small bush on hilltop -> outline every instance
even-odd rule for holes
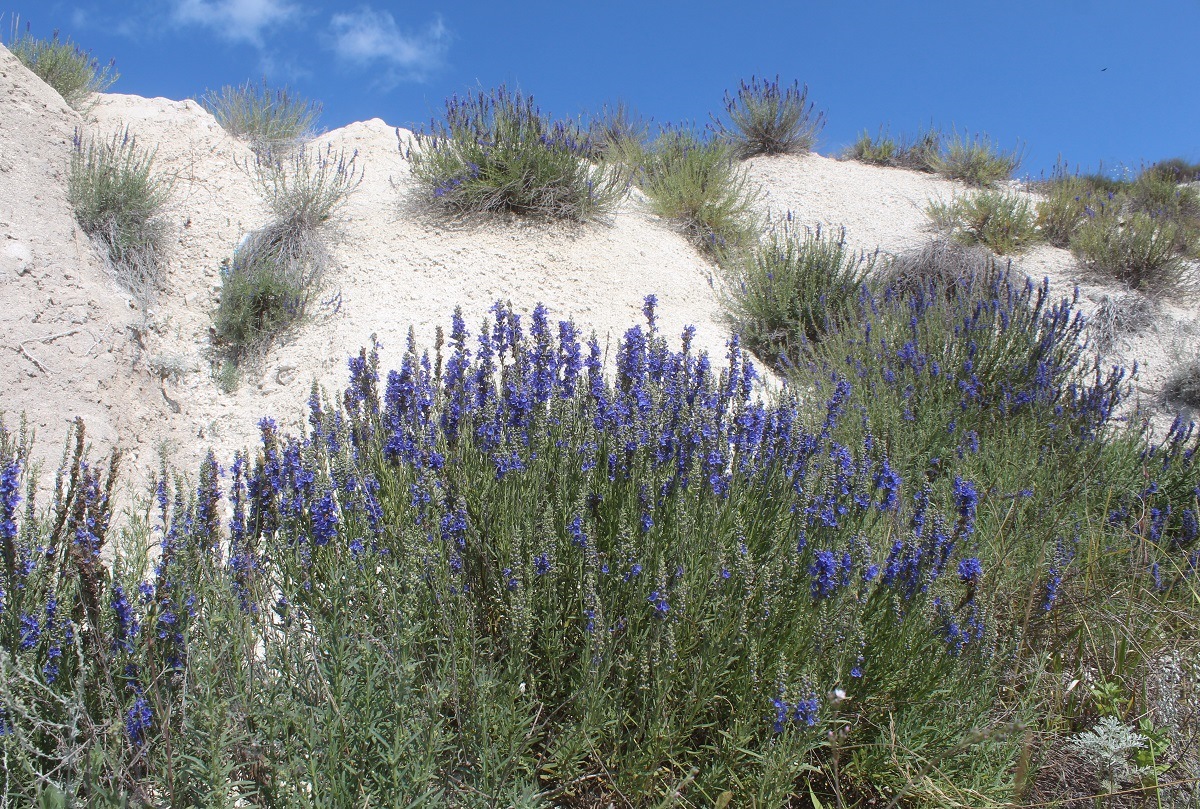
[[[731,326],[747,349],[773,366],[794,365],[802,359],[805,344],[819,341],[826,332],[840,324],[841,320],[852,315],[864,281],[875,264],[875,257],[856,253],[846,246],[844,230],[834,233],[800,230],[789,217],[773,226],[757,246],[746,251],[725,268],[729,292],[726,307]]]
[[[759,228],[755,205],[760,193],[739,166],[731,147],[722,140],[702,137],[687,129],[669,130],[660,134],[643,153],[636,178],[639,186],[647,195],[658,214],[679,224],[696,245],[713,253],[731,253],[750,245],[757,236]]]
[[[298,145],[311,134],[321,111],[321,105],[294,94],[287,88],[270,89],[264,81],[258,85],[248,82],[237,87],[225,86],[218,92],[207,92],[201,99],[201,103],[230,135],[248,142],[256,152],[282,152]]]
[[[955,133],[939,152],[929,156],[929,163],[935,172],[948,179],[959,180],[976,187],[986,188],[1009,178],[1021,163],[1020,151],[1002,152],[985,136],[975,136],[968,139]]]
[[[82,230],[103,244],[120,283],[144,301],[165,283],[163,258],[167,245],[167,225],[162,213],[170,195],[171,182],[154,172],[154,152],[141,147],[128,131],[116,133],[107,140],[85,139],[80,131],[76,129],[68,178],[68,198]]]
[[[1200,181],[1200,163],[1192,162],[1178,157],[1159,161],[1151,166],[1148,171],[1168,179],[1175,183],[1190,183]]]
[[[983,244],[1002,256],[1024,250],[1040,238],[1034,204],[1026,195],[988,191],[981,191],[962,196],[956,196],[948,203],[934,201],[930,203],[927,212],[936,227],[967,243]]]
[[[14,16],[8,48],[25,66],[60,94],[69,106],[80,111],[86,110],[91,94],[103,92],[113,85],[119,76],[112,61],[103,67],[88,53],[83,51],[69,39],[61,41],[56,30],[49,41],[33,37],[28,22],[24,32],[20,33],[19,18]]]
[[[628,172],[615,163],[592,164],[588,159],[593,150],[586,132],[574,123],[550,120],[535,104],[533,97],[503,88],[447,99],[443,119],[432,121],[428,132],[418,133],[407,149],[412,171],[431,205],[451,214],[501,212],[582,221],[612,210],[629,190]]]
[[[250,234],[222,269],[221,297],[214,324],[216,342],[226,355],[226,366],[221,372],[225,388],[236,377],[231,369],[248,356],[265,351],[273,341],[304,320],[332,262],[323,231],[362,180],[353,155],[349,158],[328,148],[323,152],[297,151],[282,158],[266,152],[247,168],[275,217],[268,225]]]
[[[882,129],[875,138],[865,131],[846,151],[844,157],[866,163],[925,172],[933,172],[932,160],[939,154],[941,147],[941,133],[932,128],[913,138],[902,138],[898,140],[888,135]]]
[[[628,165],[636,165],[636,156],[643,148],[649,132],[649,123],[623,101],[613,105],[605,105],[600,112],[589,119],[587,125],[587,140],[592,158],[596,160],[604,158]]]
[[[739,158],[744,159],[759,155],[798,154],[810,151],[815,144],[817,136],[825,124],[825,113],[814,111],[814,104],[808,101],[808,88],[795,82],[790,86],[782,86],[777,75],[774,80],[753,78],[748,82],[742,80],[735,94],[725,93],[725,109],[730,121],[729,126],[719,119],[714,122],[718,134],[732,143]]]
[[[1044,195],[1037,207],[1039,228],[1049,243],[1056,247],[1067,248],[1078,227],[1088,218],[1088,211],[1100,206],[1100,200],[1106,198],[1081,177],[1063,176],[1044,186]]]

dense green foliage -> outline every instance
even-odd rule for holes
[[[959,180],[976,187],[986,188],[1008,179],[1021,163],[1020,150],[1007,152],[996,147],[987,136],[964,137],[955,132],[952,138],[942,144],[939,151],[929,155],[928,163],[935,172],[948,179]]]
[[[855,142],[846,151],[845,158],[867,163],[926,172],[934,172],[934,160],[940,153],[942,146],[942,136],[938,130],[931,128],[912,138],[894,138],[881,129],[877,136],[873,137],[867,132],[863,132]]]
[[[831,233],[800,231],[789,218],[774,225],[756,247],[739,255],[726,265],[727,285],[730,290],[726,305],[733,331],[741,336],[744,346],[772,366],[793,364],[799,360],[803,345],[815,341],[853,315],[865,278],[874,266],[876,257],[857,254],[845,244],[845,232]]]
[[[374,349],[351,360],[348,390],[334,403],[313,392],[305,434],[291,437],[264,419],[262,447],[222,472],[211,457],[192,484],[164,475],[120,542],[110,538],[112,475],[85,462],[81,432],[47,511],[33,508],[26,442],[6,433],[0,448],[0,537],[4,559],[0,699],[6,797],[21,804],[59,793],[92,801],[231,806],[241,799],[272,806],[587,806],[623,798],[632,805],[786,805],[793,797],[845,805],[870,796],[904,805],[991,806],[1022,797],[1026,765],[1104,711],[1155,717],[1138,690],[1166,642],[1190,655],[1197,537],[1196,435],[1182,423],[1156,448],[1112,419],[1124,389],[1122,373],[1093,374],[1081,362],[1082,323],[1072,305],[996,271],[942,288],[865,290],[795,367],[793,393],[765,403],[753,394],[754,373],[735,341],[719,374],[689,343],[670,351],[647,299],[647,326],[628,331],[607,376],[597,341],[581,344],[570,322],[553,327],[540,306],[528,322],[499,303],[475,340],[457,315],[444,353],[420,355],[412,341],[401,368],[381,381]],[[1105,672],[1097,698],[1066,687],[1086,669]]]
[[[697,246],[717,254],[734,252],[751,245],[758,234],[758,219],[755,205],[760,193],[739,166],[731,146],[719,139],[701,137],[689,129],[667,130],[660,134],[638,157],[637,183],[650,199],[654,210],[660,215],[677,223]]]

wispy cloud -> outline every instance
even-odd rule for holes
[[[450,34],[441,19],[437,18],[421,30],[411,31],[401,29],[391,13],[363,6],[352,12],[335,13],[331,18],[330,25],[332,49],[339,58],[357,66],[381,70],[377,81],[388,88],[406,80],[418,80],[441,63],[447,49]]]
[[[197,25],[208,28],[227,41],[246,43],[262,47],[264,31],[296,20],[302,13],[301,6],[289,0],[175,0],[173,18],[178,24]]]

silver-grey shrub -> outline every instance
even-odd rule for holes
[[[116,133],[107,139],[86,138],[78,129],[75,134],[68,179],[68,197],[79,225],[87,234],[103,244],[119,281],[140,299],[146,299],[165,283],[163,260],[168,234],[167,223],[162,214],[170,196],[171,180],[154,171],[155,151],[141,147],[128,130]]]
[[[226,85],[218,92],[208,92],[200,99],[201,103],[230,135],[248,142],[256,152],[262,152],[286,150],[297,145],[310,136],[322,110],[321,104],[296,95],[286,87],[271,89],[265,82],[255,85],[252,81],[236,87]]]

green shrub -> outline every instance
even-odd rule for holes
[[[581,221],[612,210],[628,192],[628,174],[614,163],[594,164],[587,159],[592,150],[587,133],[573,123],[548,119],[535,104],[533,97],[501,88],[448,99],[443,119],[431,123],[430,131],[418,133],[408,151],[413,174],[427,195],[426,201],[447,213],[503,212]]]
[[[875,265],[876,256],[856,253],[846,246],[844,229],[836,233],[823,233],[820,229],[800,231],[789,218],[774,225],[755,248],[749,249],[726,267],[727,284],[730,291],[725,306],[733,331],[739,335],[744,346],[770,366],[793,365],[800,361],[806,344],[819,341],[825,333],[853,314],[864,280]]]
[[[884,134],[881,129],[880,134],[875,139],[865,130],[858,138],[846,151],[846,158],[875,165],[888,166],[894,165],[894,161],[899,153],[899,146],[893,138]]]
[[[1043,197],[1037,205],[1039,230],[1051,245],[1062,248],[1069,247],[1071,239],[1078,227],[1086,220],[1093,205],[1099,208],[1102,197],[1096,197],[1097,191],[1083,178],[1065,175],[1043,185]]]
[[[949,179],[959,180],[973,186],[986,188],[1000,181],[1008,179],[1021,163],[1020,151],[1002,152],[985,136],[975,136],[966,140],[956,132],[937,154],[929,154],[929,163],[935,172]]]
[[[965,242],[984,244],[1000,255],[1019,252],[1039,239],[1034,205],[1026,195],[988,191],[980,191],[964,196],[955,196],[947,203],[932,201],[926,210],[936,227]]]
[[[69,39],[60,42],[58,31],[54,32],[50,41],[33,37],[28,23],[24,32],[20,32],[19,19],[14,16],[10,40],[7,44],[9,50],[30,70],[60,94],[69,106],[80,111],[86,110],[91,94],[103,92],[113,85],[119,76],[112,61],[103,67],[88,53],[83,51]]]
[[[898,140],[880,131],[879,135],[874,139],[865,131],[854,144],[847,149],[845,157],[867,163],[925,172],[934,171],[932,161],[941,152],[941,133],[932,128],[913,138],[902,138]]]
[[[112,524],[115,464],[89,463],[80,431],[47,509],[22,500],[34,476],[25,434],[0,429],[0,738],[6,802],[29,807],[52,785],[70,805],[273,806],[782,806],[1003,807],[1025,799],[1039,767],[1029,729],[1090,727],[1098,710],[1150,718],[1173,739],[1191,739],[1196,651],[1196,483],[1200,438],[1181,421],[1156,445],[1117,418],[1129,390],[1119,373],[1099,373],[1082,350],[1083,323],[1070,299],[1055,303],[1048,289],[996,271],[943,288],[864,290],[851,316],[826,333],[777,398],[757,395],[753,368],[734,340],[719,370],[684,337],[677,351],[657,329],[653,299],[604,364],[602,346],[539,307],[526,317],[499,303],[476,334],[457,312],[443,351],[421,354],[414,339],[384,386],[377,345],[351,358],[349,385],[332,400],[315,389],[296,436],[263,418],[260,449],[223,467],[211,453],[192,482],[162,473],[120,538]],[[1187,777],[1174,759],[1161,782]]]
[[[146,299],[165,282],[163,256],[167,246],[167,225],[162,213],[170,195],[171,182],[154,172],[154,152],[141,148],[128,130],[116,133],[108,140],[85,139],[80,131],[76,130],[68,178],[68,197],[77,221],[84,232],[103,243],[119,281],[142,300]]]
[[[731,146],[721,140],[700,138],[691,130],[670,130],[659,134],[642,156],[636,181],[649,198],[656,213],[679,224],[687,235],[699,246],[714,253],[733,252],[752,243],[759,229],[755,207],[760,193],[739,167]]]
[[[605,105],[598,114],[593,116],[588,120],[587,131],[587,141],[590,151],[589,156],[594,160],[608,158],[617,162],[627,162],[628,155],[636,155],[644,145],[649,131],[649,124],[623,101],[613,105]]]
[[[1177,184],[1195,182],[1200,180],[1200,163],[1192,162],[1182,158],[1176,157],[1157,162],[1148,168],[1146,173],[1152,173],[1168,179]]]
[[[1071,250],[1084,265],[1099,275],[1116,279],[1139,291],[1151,294],[1161,294],[1179,290],[1187,285],[1189,271],[1186,261],[1179,255],[1177,247],[1180,237],[1180,227],[1170,220],[1157,218],[1143,212],[1124,213],[1116,203],[1102,206],[1078,227],[1070,242]]]
[[[261,350],[301,322],[308,312],[312,296],[319,287],[330,260],[328,252],[313,232],[294,221],[285,220],[251,233],[221,270],[222,282],[220,300],[214,323],[218,346],[228,346],[235,361]]]
[[[237,87],[225,86],[218,92],[208,92],[200,99],[201,103],[230,135],[248,142],[256,152],[285,151],[297,145],[310,136],[321,112],[321,105],[294,94],[286,87],[270,89],[264,81],[258,85],[248,82]]]
[[[224,354],[218,375],[223,388],[230,389],[237,383],[234,369],[245,358],[266,351],[275,340],[304,321],[333,261],[324,240],[324,230],[363,178],[354,160],[328,146],[324,152],[295,151],[282,158],[265,151],[247,169],[274,216],[268,225],[248,235],[231,259],[223,265],[221,297],[214,321],[215,341]]]
[[[741,82],[735,94],[725,93],[725,109],[730,121],[729,125],[718,119],[715,123],[718,134],[732,143],[738,156],[743,159],[759,155],[798,154],[810,151],[825,123],[825,112],[816,112],[813,103],[809,102],[807,85],[801,87],[798,81],[789,86],[782,86],[777,75],[774,80],[761,80],[756,77]]]

